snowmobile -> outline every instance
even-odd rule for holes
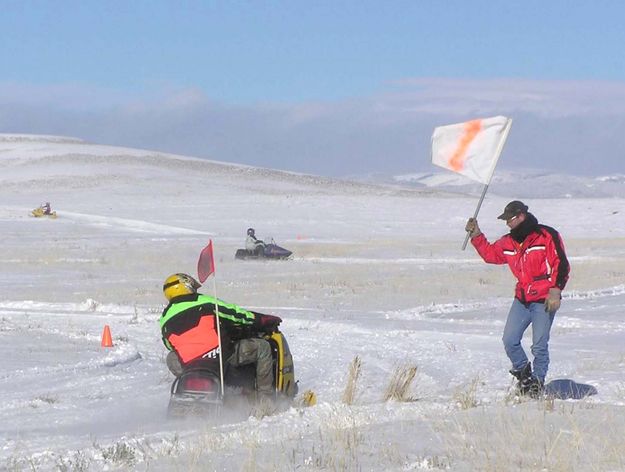
[[[223,396],[221,386],[219,362],[219,358],[210,358],[191,363],[180,376],[175,379],[171,386],[171,393],[168,409],[168,418],[172,419],[196,415],[205,415],[209,417],[218,417],[224,409],[236,409],[242,406],[253,404],[256,396],[255,379],[255,365],[251,364],[235,367],[224,363],[224,377],[225,381]],[[273,381],[275,389],[276,401],[283,403],[290,403],[298,392],[298,386],[294,376],[294,370],[293,359],[286,338],[277,328],[274,332],[261,335],[270,343],[273,360]]]
[[[250,259],[262,259],[283,260],[288,259],[292,256],[292,252],[276,244],[272,238],[271,243],[262,246],[258,246],[253,252],[246,249],[237,249],[235,255],[235,259],[243,260]]]
[[[44,209],[45,208],[41,206],[39,207],[34,209],[30,212],[30,216],[37,217],[37,218],[42,217],[57,218],[57,214],[56,211],[52,211],[48,212]]]

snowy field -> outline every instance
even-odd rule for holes
[[[341,181],[131,149],[86,144],[74,139],[0,135],[0,227],[2,238],[0,272],[0,470],[288,471],[292,470],[625,471],[625,319],[625,198],[606,195],[597,179],[593,195],[588,188],[553,197],[565,176],[544,177],[525,200],[540,222],[556,227],[563,235],[573,271],[552,331],[550,381],[565,379],[594,386],[599,394],[580,400],[519,401],[510,395],[512,380],[500,338],[515,283],[506,266],[484,265],[470,245],[462,252],[465,220],[472,215],[479,195],[443,192],[435,186],[416,188]],[[162,281],[173,272],[195,273],[198,254],[210,238],[215,244],[218,297],[248,308],[279,315],[293,354],[301,391],[314,389],[319,403],[307,409],[297,405],[277,415],[260,418],[242,412],[213,423],[199,417],[176,423],[165,419],[172,375],[167,371],[157,320],[166,303],[161,291]],[[234,261],[235,249],[243,247],[246,228],[295,252],[293,260],[276,262]],[[488,194],[480,214],[480,227],[492,241],[507,229],[496,217],[515,194],[508,194]],[[403,400],[383,401],[393,375],[414,366],[417,372]],[[350,364],[357,357],[362,361],[353,401],[344,402]],[[48,199],[59,216],[56,220],[28,217],[29,211]],[[100,347],[103,326],[110,325],[114,347]],[[624,185],[619,176],[608,185]]]

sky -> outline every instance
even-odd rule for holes
[[[0,132],[69,135],[97,143],[147,148],[231,162],[332,176],[430,171],[429,142],[434,126],[501,114],[514,118],[514,125],[500,166],[509,168],[532,167],[588,175],[620,172],[625,141],[620,132],[625,120],[625,33],[622,27],[625,5],[617,1],[488,2],[438,1],[251,2],[81,1],[4,1],[0,21]]]

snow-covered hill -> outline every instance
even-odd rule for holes
[[[332,179],[133,149],[91,144],[70,138],[0,135],[0,231],[3,237],[0,262],[0,430],[0,464],[7,470],[562,470],[618,470],[625,461],[623,438],[623,308],[625,304],[625,226],[622,220],[625,204],[623,197],[603,198],[606,186],[623,183],[600,179],[585,197],[546,198],[548,193],[530,195],[526,201],[540,220],[562,231],[573,272],[551,335],[552,362],[548,380],[571,379],[597,387],[599,394],[578,404],[559,400],[515,404],[509,397],[511,379],[500,339],[514,283],[505,267],[484,265],[471,248],[461,251],[465,222],[478,203],[475,194],[450,193],[451,183],[410,188],[397,180],[385,185]],[[314,408],[293,408],[262,420],[241,412],[213,423],[201,418],[173,424],[164,418],[172,379],[166,368],[157,320],[164,306],[161,283],[169,274],[180,271],[195,274],[197,257],[209,238],[215,243],[217,295],[228,301],[283,317],[301,390],[314,389],[320,401]],[[272,238],[294,252],[294,260],[278,262],[236,261],[233,252],[242,246],[248,226],[264,239]],[[491,239],[505,233],[505,225],[496,219],[510,196],[488,193],[480,214],[481,228]],[[405,366],[418,368],[406,396],[414,401],[382,401],[393,373]],[[343,403],[349,366],[357,355],[363,363],[353,404]],[[59,215],[55,220],[28,217],[29,210],[48,200]],[[105,323],[112,329],[114,348],[100,348],[100,337]],[[528,187],[537,179],[518,174]]]

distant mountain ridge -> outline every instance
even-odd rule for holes
[[[211,186],[232,185],[250,190],[256,188],[268,191],[264,183],[273,180],[273,190],[291,188],[295,192],[305,191],[309,193],[326,192],[348,192],[356,195],[365,194],[430,195],[439,193],[438,189],[420,188],[391,182],[386,184],[342,179],[268,168],[142,149],[90,143],[77,138],[61,136],[26,134],[0,134],[0,161],[4,167],[0,181],[3,185],[22,190],[29,188],[33,190],[42,189],[50,190],[59,186],[109,185],[111,179],[124,179],[141,182],[147,178],[146,173],[174,173],[179,170],[182,176],[188,169],[213,180]]]
[[[339,186],[357,191],[368,185],[387,187],[386,192],[417,191],[427,195],[436,192],[476,195],[482,193],[483,185],[460,175],[446,171],[397,175],[375,174],[353,174],[340,179],[251,166],[247,165],[138,149],[88,143],[78,138],[64,136],[0,133],[0,157],[6,162],[10,159],[22,161],[30,156],[41,158],[46,157],[61,160],[65,157],[75,159],[76,155],[91,156],[125,157],[144,158],[152,160],[172,159],[194,161],[196,165],[211,166],[232,172],[279,178],[284,181],[298,181],[307,185]],[[625,198],[625,174],[620,174],[592,177],[556,174],[534,169],[525,169],[516,171],[496,170],[489,188],[491,194],[512,198]]]
[[[508,171],[497,170],[494,175],[489,188],[489,193],[505,197],[520,198],[625,198],[625,174],[591,177],[549,173],[538,170]],[[461,175],[450,172],[419,173],[389,176],[378,174],[351,177],[357,180],[370,182],[399,184],[412,187],[436,189],[452,193],[469,194],[480,194],[483,189],[483,185],[477,182],[472,181]]]
[[[22,134],[0,133],[0,143],[77,143],[85,144],[86,142],[81,139],[72,137],[49,135]]]

